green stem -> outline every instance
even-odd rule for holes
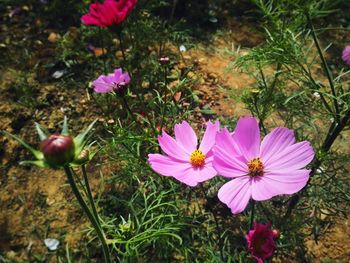
[[[120,47],[122,54],[124,65],[126,65],[126,57],[124,47],[122,38],[122,34],[121,29],[118,31],[118,35]]]
[[[122,94],[121,98],[123,102],[124,106],[129,114],[130,114],[132,119],[135,123],[142,135],[143,131],[143,130],[132,111],[131,110],[128,104],[125,96],[123,95]]]
[[[167,67],[165,64],[164,69],[164,88],[165,90],[164,95],[164,99],[163,104],[161,108],[162,116],[161,115],[161,120],[159,132],[161,133],[163,128],[165,117],[166,112],[167,96]]]
[[[98,237],[99,238],[102,245],[103,254],[104,254],[105,263],[112,263],[109,251],[103,231],[100,227],[96,220],[96,219],[85,202],[74,180],[73,174],[70,167],[68,166],[64,166],[64,169],[68,179],[68,181],[73,192],[80,206],[83,210],[87,216],[96,232]]]
[[[92,211],[96,219],[96,220],[100,227],[101,229],[101,225],[99,219],[99,218],[95,204],[93,198],[91,190],[89,183],[87,174],[85,165],[82,165],[81,167],[86,191],[89,202],[92,209]]]
[[[107,74],[107,67],[106,62],[105,49],[104,45],[103,36],[104,35],[101,28],[99,28],[100,41],[102,50],[103,64],[104,70],[104,74]]]
[[[253,199],[251,203],[252,204],[251,208],[250,223],[249,229],[252,229],[254,221],[255,211],[255,202]]]
[[[335,119],[338,120],[339,120],[340,114],[339,106],[336,97],[336,93],[333,79],[332,74],[325,59],[323,55],[323,53],[320,47],[318,39],[316,35],[314,27],[310,17],[308,13],[306,14],[308,22],[310,26],[312,36],[316,46],[318,52],[322,62],[322,66],[324,71],[326,74],[330,87],[333,97],[333,102],[335,109],[336,114]]]
[[[214,219],[215,224],[216,228],[216,230],[218,237],[218,246],[220,253],[221,260],[224,262],[224,255],[222,249],[222,241],[221,234],[222,232],[219,225],[218,219],[211,206],[208,206],[211,213]],[[207,201],[208,203],[209,201],[209,199],[203,186],[204,185],[200,185],[201,190]]]

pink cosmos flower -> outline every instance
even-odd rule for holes
[[[261,224],[255,222],[253,229],[251,229],[245,237],[247,242],[248,248],[250,252],[252,257],[256,259],[259,263],[263,263],[265,259],[267,259],[272,256],[275,250],[276,250],[276,246],[273,233],[271,229],[271,224]]]
[[[209,121],[202,140],[199,146],[197,137],[191,126],[184,120],[181,124],[176,124],[174,130],[176,139],[174,139],[163,130],[162,136],[158,136],[158,140],[161,148],[166,155],[156,154],[148,154],[148,160],[153,170],[164,176],[171,176],[189,186],[195,186],[199,183],[210,179],[216,175],[217,173],[212,165],[213,159],[212,149],[215,143],[215,137],[219,129],[220,124],[217,120],[214,125]]]
[[[127,72],[123,73],[121,68],[117,68],[119,69],[115,69],[114,73],[111,73],[106,76],[107,75],[102,75],[92,82],[93,88],[94,86],[94,91],[98,93],[107,93],[113,91],[120,93],[121,93],[125,90],[125,86],[129,84],[130,80],[131,80],[129,75]]]
[[[124,21],[129,14],[135,6],[138,0],[117,0],[119,1],[111,0],[106,0],[102,3],[96,2],[91,4],[89,8],[89,13],[82,16],[81,19],[82,22],[87,25],[93,25],[98,26],[102,28],[111,26],[119,24]]]
[[[344,49],[342,53],[342,60],[348,65],[350,65],[350,45],[347,45]]]
[[[274,129],[260,142],[260,133],[257,120],[253,117],[244,117],[239,119],[235,131],[231,135],[226,128],[218,133],[216,139],[216,144],[214,148],[214,160],[213,165],[220,175],[234,179],[223,185],[218,192],[219,199],[229,207],[234,215],[241,212],[246,208],[250,198],[261,201],[269,199],[277,195],[288,194],[292,194],[302,189],[306,184],[309,178],[310,170],[302,169],[311,162],[314,156],[314,152],[309,142],[303,141],[295,144],[295,139],[293,131],[286,128],[280,127]]]

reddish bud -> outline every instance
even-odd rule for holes
[[[74,160],[74,144],[73,139],[69,136],[60,135],[56,134],[51,135],[41,143],[40,148],[48,164],[55,167],[64,165]]]
[[[278,239],[280,238],[280,231],[276,229],[272,229],[272,233],[273,239],[277,240]]]

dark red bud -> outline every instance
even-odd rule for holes
[[[74,144],[73,139],[69,136],[67,136],[56,134],[51,135],[40,144],[40,149],[44,155],[45,159],[47,163],[55,167],[64,165],[74,160]]]
[[[275,240],[279,239],[280,237],[280,231],[276,229],[272,229],[272,235]]]

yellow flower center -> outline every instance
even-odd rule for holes
[[[264,167],[262,161],[261,162],[260,158],[254,158],[248,162],[248,175],[253,176],[251,177],[262,176],[264,173]]]
[[[190,163],[195,167],[202,167],[204,165],[206,156],[205,155],[202,151],[198,150],[194,150],[196,151],[193,151],[190,157]]]

